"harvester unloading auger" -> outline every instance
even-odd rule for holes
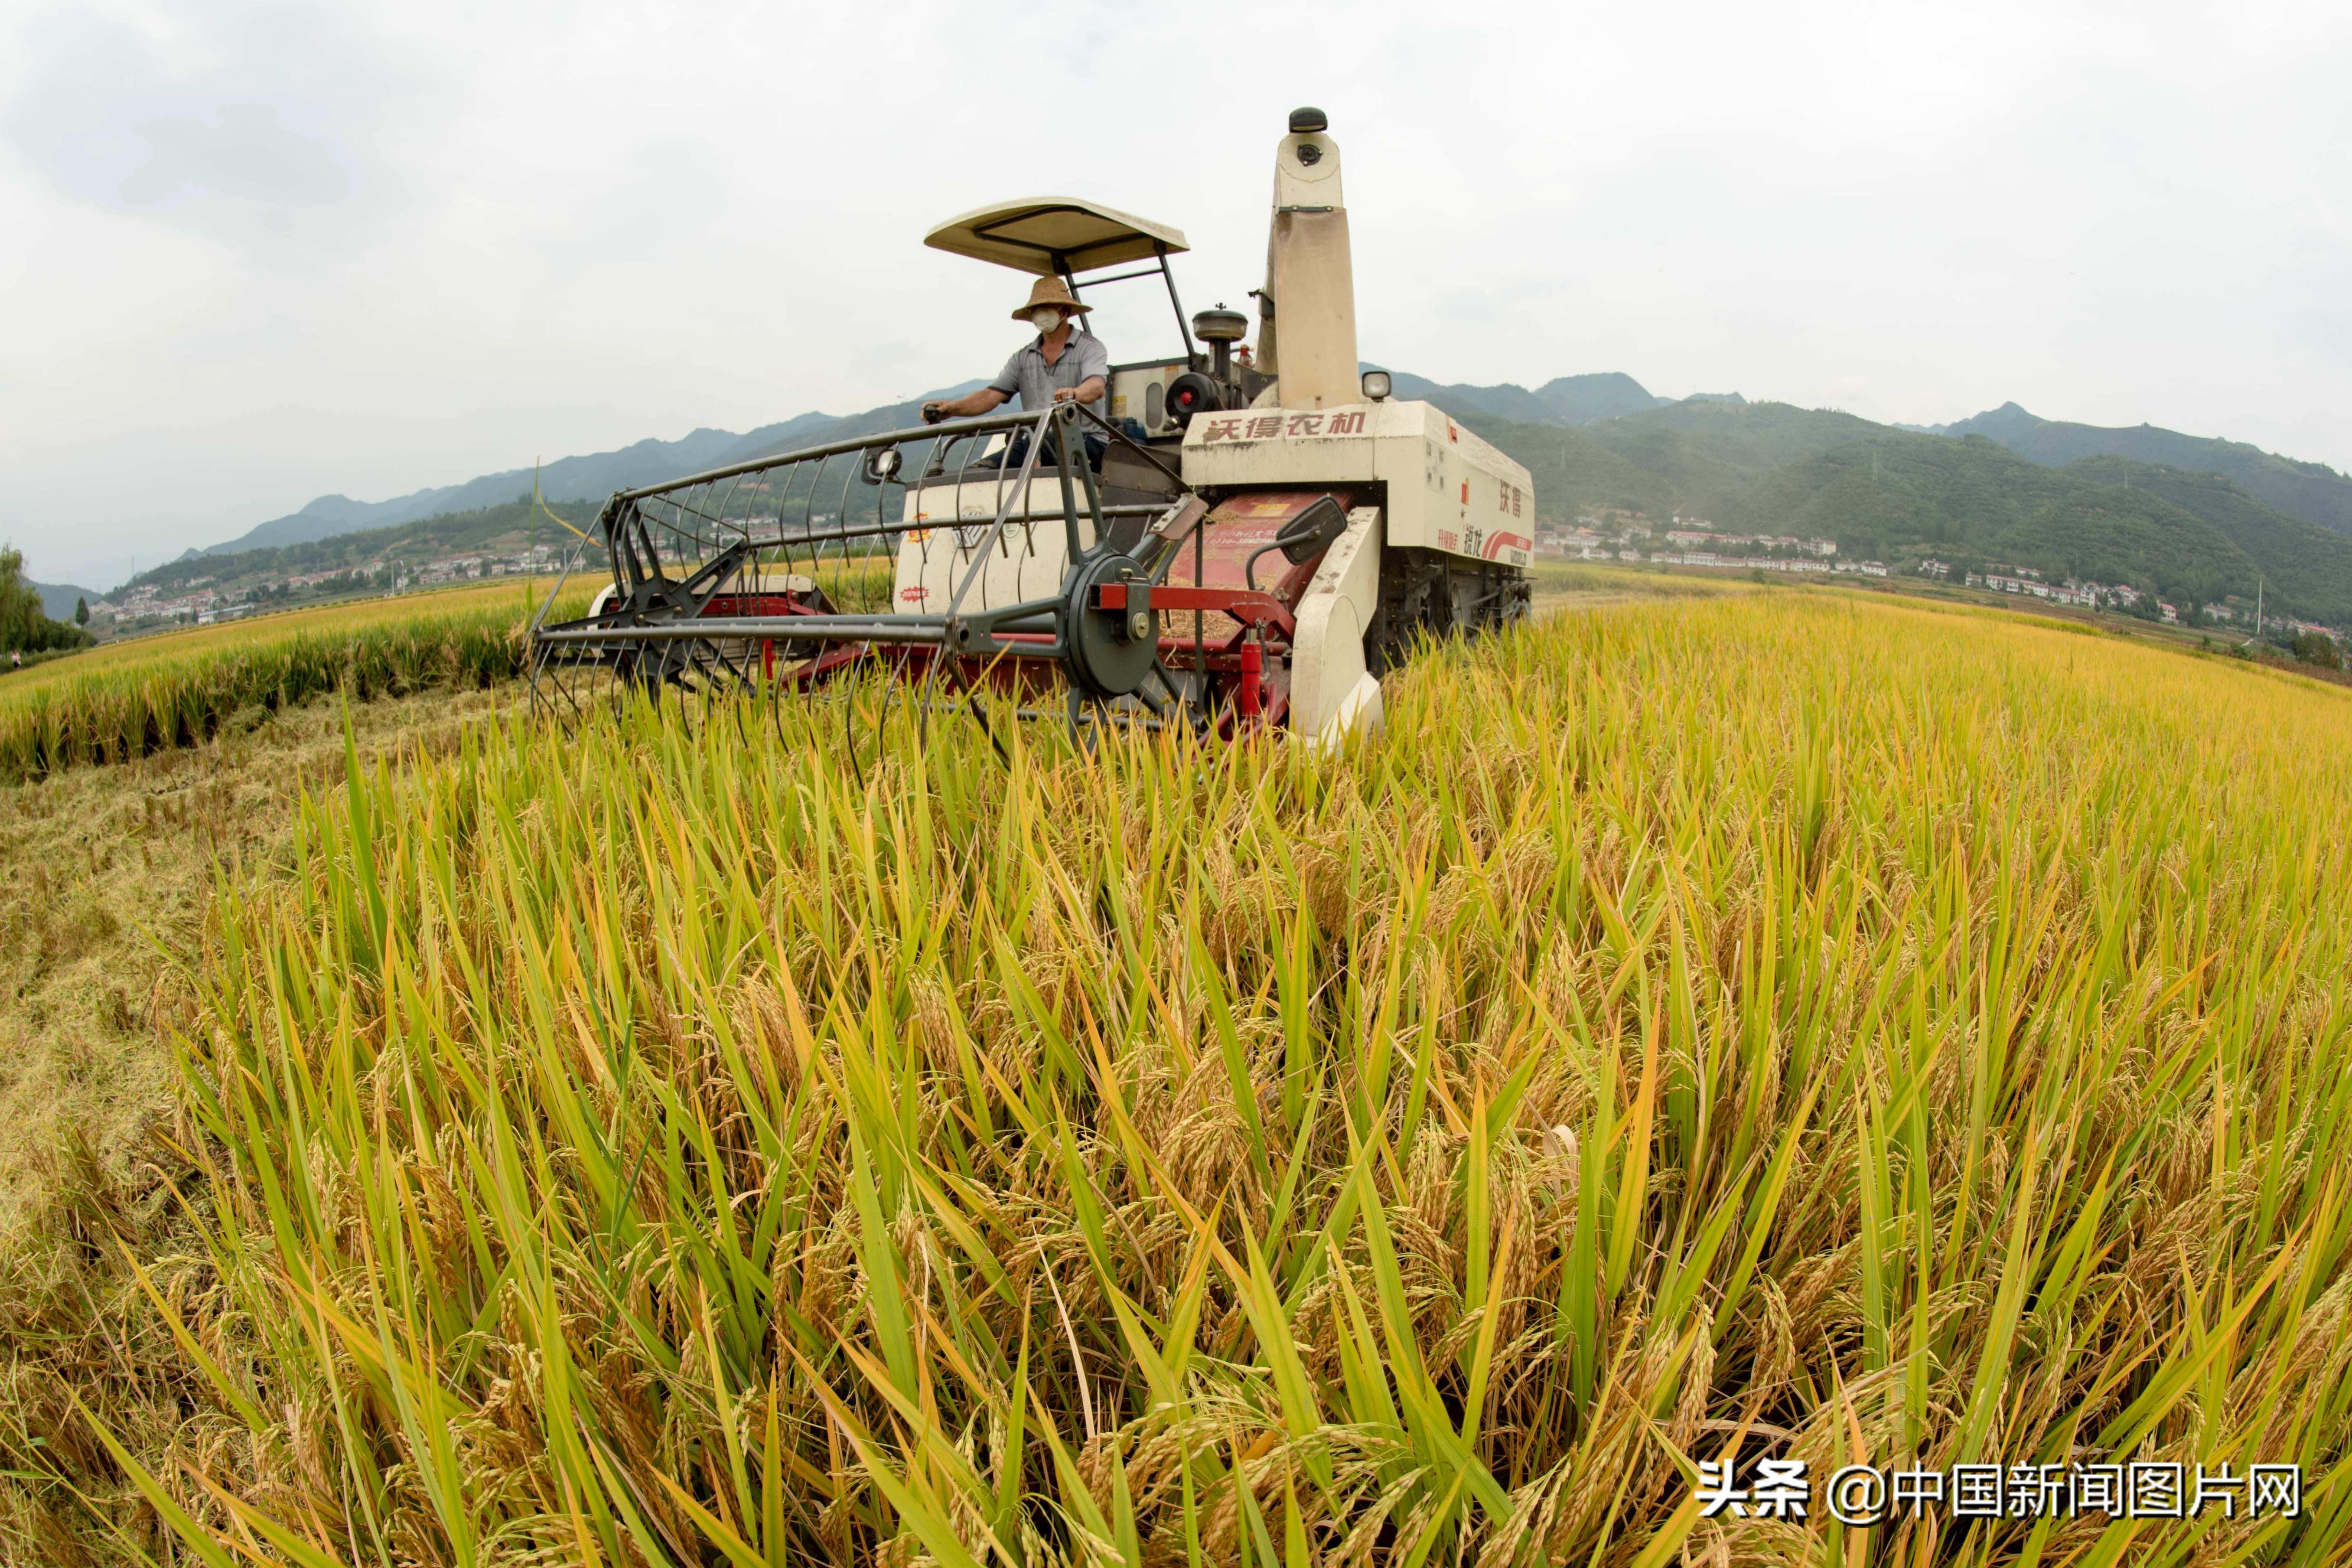
[[[1385,373],[1359,374],[1350,257],[1337,148],[1318,110],[1297,110],[1279,147],[1256,353],[1237,349],[1248,318],[1221,306],[1186,321],[1167,258],[1188,248],[1180,231],[1082,201],[1049,197],[1002,204],[948,221],[925,237],[929,246],[1080,287],[1155,276],[1164,281],[1184,345],[1181,356],[1112,366],[1109,421],[1076,403],[859,437],[614,495],[592,537],[611,568],[584,618],[532,625],[534,695],[563,710],[615,691],[805,690],[877,667],[979,711],[986,691],[1035,713],[1056,694],[1075,731],[1107,721],[1169,724],[1227,735],[1276,725],[1326,742],[1381,721],[1380,677],[1425,636],[1482,632],[1526,615],[1533,499],[1526,470],[1430,404],[1392,399]],[[831,603],[820,581],[861,560],[892,564],[888,609],[850,610]]]

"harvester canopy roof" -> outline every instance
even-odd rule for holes
[[[995,204],[940,223],[925,236],[926,246],[1042,276],[1052,276],[1064,269],[1077,273],[1189,249],[1181,230],[1098,205],[1069,197],[1042,196]]]

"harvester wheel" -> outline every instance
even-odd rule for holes
[[[1497,564],[1475,565],[1419,549],[1400,548],[1384,555],[1380,603],[1367,635],[1367,668],[1376,676],[1402,666],[1423,635],[1437,641],[1454,635],[1473,636],[1510,626],[1530,614],[1531,583],[1522,571]]]
[[[1452,599],[1444,585],[1444,565],[1417,551],[1401,550],[1391,552],[1381,580],[1381,598],[1366,639],[1367,668],[1377,677],[1404,665],[1421,636],[1442,637],[1452,629]]]
[[[1507,580],[1503,605],[1502,624],[1507,626],[1516,625],[1531,618],[1532,580],[1523,573],[1516,573]]]

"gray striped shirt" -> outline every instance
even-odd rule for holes
[[[1089,405],[1097,415],[1108,418],[1108,361],[1107,349],[1097,336],[1073,328],[1058,360],[1050,366],[1045,363],[1040,336],[1013,353],[990,386],[1009,396],[1018,394],[1023,409],[1032,411],[1050,406],[1055,388],[1075,388],[1091,376],[1101,376],[1105,384],[1105,396]]]

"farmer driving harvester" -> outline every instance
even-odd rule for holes
[[[1012,354],[993,382],[962,398],[926,402],[920,410],[926,424],[987,414],[1017,395],[1025,412],[1072,400],[1090,406],[1097,415],[1105,416],[1109,362],[1106,346],[1091,331],[1076,331],[1077,318],[1093,308],[1076,299],[1062,278],[1049,277],[1035,280],[1027,303],[1011,314],[1013,320],[1034,325],[1038,337]],[[1090,465],[1099,468],[1106,448],[1102,436],[1088,430],[1084,439]],[[1027,432],[1019,432],[1003,461],[1015,467],[1026,459]]]

